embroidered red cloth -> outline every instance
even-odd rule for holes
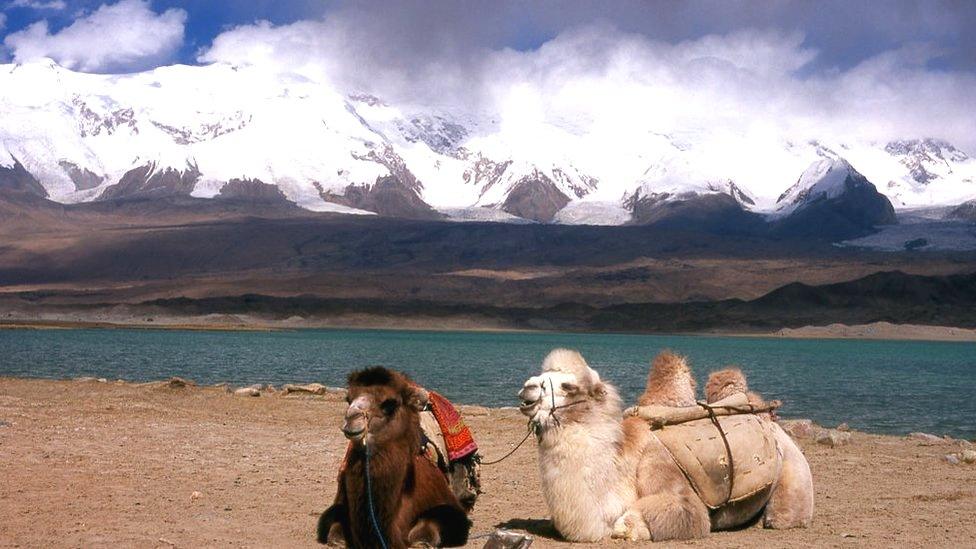
[[[453,462],[473,454],[478,447],[469,428],[453,404],[444,397],[433,391],[428,391],[431,410],[443,434],[447,448],[449,460]]]

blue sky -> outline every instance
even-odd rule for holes
[[[232,27],[266,20],[277,26],[304,20],[346,19],[377,30],[376,40],[392,42],[389,49],[395,62],[406,62],[453,54],[460,58],[479,48],[524,50],[536,48],[568,28],[600,21],[626,32],[670,42],[695,39],[708,34],[724,34],[746,28],[769,29],[803,33],[806,45],[820,53],[808,70],[844,69],[887,50],[918,43],[938,53],[926,61],[930,68],[946,70],[975,70],[976,62],[976,2],[966,1],[751,1],[642,1],[622,0],[606,3],[579,0],[562,2],[502,0],[491,1],[443,0],[387,2],[346,2],[322,0],[142,0],[150,11],[160,14],[172,9],[185,11],[182,39],[176,49],[150,63],[195,63],[200,51],[206,49],[217,36]],[[4,23],[0,36],[15,34],[40,21],[46,21],[49,33],[53,35],[114,0],[0,0]],[[143,62],[106,67],[117,71],[146,68]],[[9,59],[16,56],[16,49],[7,44],[4,55]]]

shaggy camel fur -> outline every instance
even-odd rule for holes
[[[522,401],[520,409],[536,427],[543,494],[557,529],[568,540],[594,542],[610,537],[639,541],[704,537],[710,530],[742,526],[762,514],[764,525],[775,529],[809,526],[813,511],[813,489],[807,461],[779,426],[773,426],[785,462],[770,498],[767,493],[709,512],[675,461],[643,420],[635,417],[622,418],[620,397],[614,387],[601,379],[577,351],[556,348],[543,361],[542,373],[527,380],[519,394]],[[684,358],[667,352],[656,359],[640,404],[686,405],[695,403],[693,378]]]
[[[423,389],[415,386],[402,374],[378,367],[352,373],[349,378],[348,397],[349,405],[342,430],[351,443],[347,453],[345,466],[338,474],[338,489],[333,505],[321,515],[318,526],[319,543],[345,544],[351,547],[382,547],[372,520],[374,515],[386,546],[390,548],[403,548],[420,544],[432,546],[460,546],[466,543],[471,524],[443,474],[427,458],[420,455],[420,428],[418,412],[426,405],[427,396]],[[372,504],[370,508],[366,482],[368,451]]]
[[[757,393],[749,390],[745,375],[738,367],[730,366],[725,369],[713,372],[709,376],[705,389],[707,403],[713,403],[738,393],[746,394],[750,405],[761,407],[766,404],[765,399]],[[767,419],[775,419],[775,412],[766,412],[758,415]]]

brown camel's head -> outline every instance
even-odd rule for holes
[[[518,395],[521,402],[520,409],[539,430],[562,425],[585,422],[596,414],[620,415],[620,400],[616,390],[613,386],[601,380],[599,374],[589,366],[579,352],[566,349],[555,349],[543,360],[543,371],[540,375],[529,378]]]
[[[412,383],[408,377],[403,374],[381,367],[372,367],[349,374],[347,400],[349,404],[342,429],[344,434],[349,440],[363,441],[368,444],[382,445],[392,440],[396,440],[418,428],[418,412],[426,406],[428,397],[427,392]]]

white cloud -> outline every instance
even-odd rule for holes
[[[8,3],[8,8],[27,8],[37,10],[63,10],[68,6],[64,0],[51,0],[47,1],[37,0],[13,0]]]
[[[7,18],[6,14],[2,13],[0,13],[0,31],[2,31],[6,26],[6,22]]]
[[[91,13],[76,20],[69,26],[52,33],[46,20],[42,20],[6,37],[4,43],[15,61],[20,62],[49,56],[63,66],[85,72],[112,72],[145,69],[171,61],[183,43],[186,12],[181,9],[170,9],[162,13],[153,12],[148,0],[122,0],[115,4],[104,4]]]
[[[491,112],[504,119],[506,109],[523,104],[517,98],[533,98],[534,112],[543,122],[564,125],[569,121],[580,133],[636,127],[662,132],[697,130],[723,135],[768,139],[847,141],[884,141],[904,138],[941,137],[976,155],[976,114],[970,94],[976,87],[976,73],[927,69],[926,64],[941,53],[920,43],[885,52],[846,69],[815,69],[818,52],[807,46],[801,33],[747,30],[672,43],[623,32],[606,24],[565,30],[535,50],[481,49],[458,56],[433,56],[419,61],[391,55],[391,44],[373,45],[378,41],[368,30],[335,17],[277,27],[265,22],[231,29],[218,36],[199,59],[204,62],[263,65],[274,70],[327,78],[348,90],[368,91],[395,101]]]

